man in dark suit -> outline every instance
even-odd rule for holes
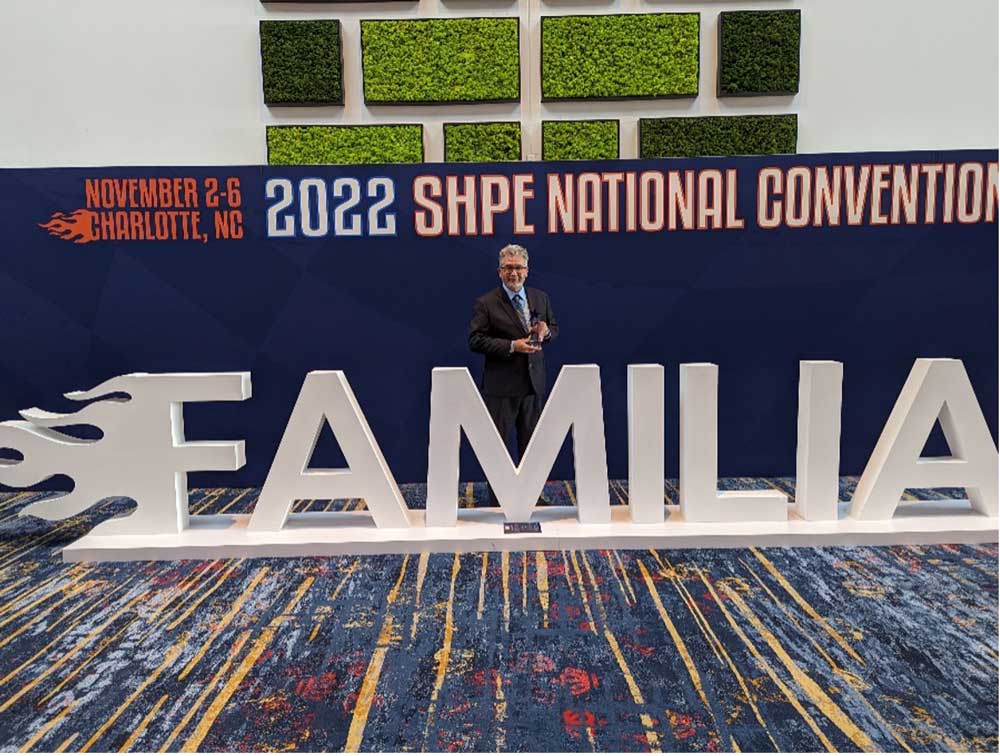
[[[505,444],[512,428],[516,429],[517,463],[521,459],[540,416],[546,393],[547,381],[541,344],[552,340],[558,335],[558,326],[547,293],[524,287],[528,272],[528,252],[522,246],[510,244],[500,250],[498,270],[501,286],[481,296],[475,301],[473,317],[469,327],[469,346],[472,351],[486,355],[481,388],[485,404]],[[491,500],[496,500],[491,489]]]

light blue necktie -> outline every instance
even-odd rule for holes
[[[517,311],[523,326],[524,326],[525,330],[530,331],[530,327],[528,315],[525,307],[525,303],[520,293],[516,293],[512,298],[512,301]]]

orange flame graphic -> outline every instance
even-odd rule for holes
[[[77,244],[81,244],[96,241],[98,237],[94,227],[98,216],[94,211],[79,209],[69,215],[59,212],[54,213],[48,222],[37,224],[42,228],[46,229],[50,234],[65,240],[70,240]]]

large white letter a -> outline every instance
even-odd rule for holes
[[[962,362],[954,359],[917,359],[912,369],[857,486],[850,512],[852,517],[864,520],[891,519],[905,488],[966,487],[974,510],[984,515],[995,517],[998,511],[998,461],[996,448]],[[938,418],[953,456],[942,458],[921,458],[920,454]]]
[[[294,499],[324,499],[363,498],[377,527],[404,528],[409,526],[406,505],[345,376],[342,371],[314,371],[307,374],[248,527],[249,531],[275,531],[283,528]],[[349,467],[345,469],[307,469],[321,431],[328,420]]]

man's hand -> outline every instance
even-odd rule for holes
[[[541,347],[530,344],[530,337],[526,337],[524,338],[512,341],[513,351],[521,353],[533,353],[541,351]]]
[[[539,320],[532,327],[532,329],[536,334],[539,341],[544,341],[549,335],[549,328],[546,322]]]

